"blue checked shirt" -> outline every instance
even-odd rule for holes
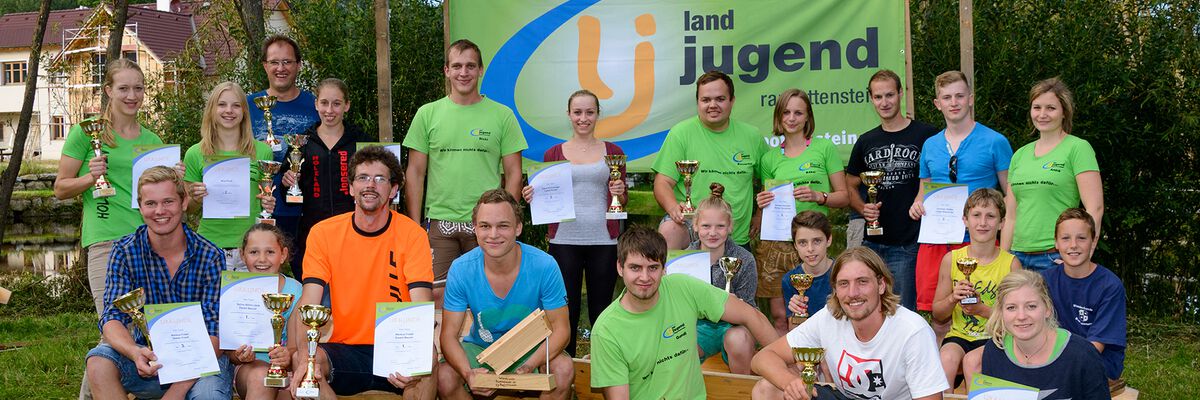
[[[98,323],[102,333],[105,322],[112,320],[119,321],[129,327],[132,319],[111,304],[116,298],[139,287],[145,288],[146,304],[158,304],[188,302],[200,302],[207,330],[210,335],[216,337],[218,333],[218,316],[220,281],[220,273],[225,267],[224,251],[183,224],[187,244],[184,259],[173,277],[169,275],[165,260],[153,251],[149,239],[146,225],[142,225],[135,232],[120,239],[114,244],[109,261],[104,296],[105,309]],[[144,333],[130,330],[136,342],[145,346]]]

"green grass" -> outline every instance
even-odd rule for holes
[[[55,160],[26,160],[21,162],[21,168],[18,175],[23,175],[47,173],[52,173],[57,172],[58,166],[58,162]],[[0,172],[6,169],[10,162],[2,162],[0,165]]]
[[[53,197],[54,193],[52,189],[48,189],[46,190],[16,190],[12,192],[12,199],[42,198],[46,198]]]
[[[0,320],[0,345],[25,344],[22,348],[11,350],[0,350],[0,373],[0,398],[11,399],[52,398],[57,399],[75,398],[78,393],[84,366],[84,356],[97,342],[99,336],[93,315],[86,313],[65,313],[48,316],[24,316]]]

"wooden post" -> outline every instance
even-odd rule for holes
[[[959,7],[960,37],[960,70],[965,74],[968,84],[971,88],[971,94],[973,97],[975,84],[974,75],[973,52],[973,0],[959,0]],[[973,108],[969,111],[973,118],[974,112]]]
[[[904,8],[905,22],[904,28],[905,36],[905,46],[904,50],[905,62],[905,85],[907,89],[905,92],[906,114],[909,119],[916,119],[916,110],[913,83],[914,83],[912,59],[911,24],[911,7],[910,0],[905,0],[905,10]]]
[[[391,84],[392,78],[390,59],[390,26],[389,22],[390,12],[387,0],[374,0],[374,6],[376,50],[377,84],[378,118],[378,137],[380,142],[389,142],[394,141],[393,126],[393,118]]]

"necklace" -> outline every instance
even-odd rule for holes
[[[575,146],[580,152],[584,153],[588,153],[594,147],[596,143],[600,142],[597,140],[589,143],[579,143]]]
[[[1025,364],[1029,364],[1030,361],[1033,356],[1041,352],[1045,348],[1049,338],[1045,336],[1043,340],[1037,350],[1031,353],[1023,349],[1014,340],[1014,346],[1023,353]]]

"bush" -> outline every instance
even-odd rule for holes
[[[20,316],[43,315],[52,315],[61,313],[80,312],[94,313],[94,305],[86,276],[86,264],[82,261],[71,267],[62,275],[48,276],[26,272],[9,275],[0,275],[0,286],[8,289],[13,292],[8,304],[0,306],[0,319]]]

